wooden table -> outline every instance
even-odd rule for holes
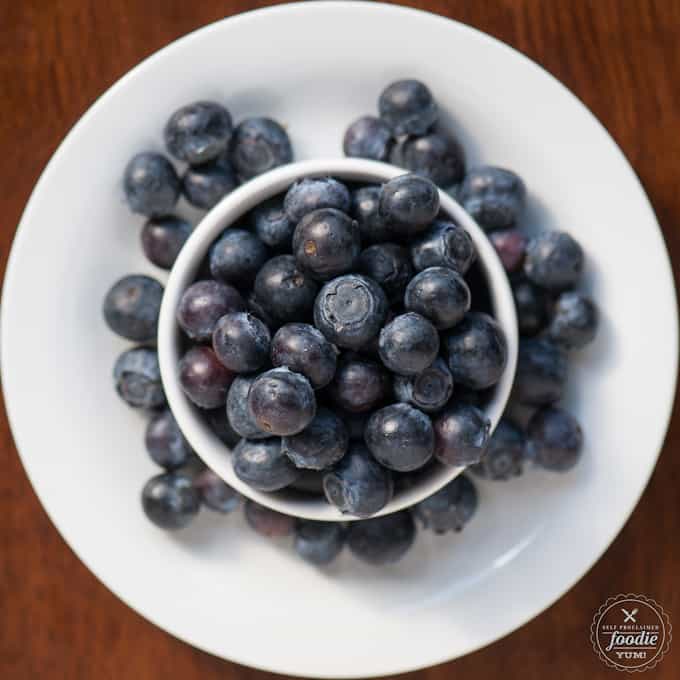
[[[680,259],[680,0],[426,0],[412,4],[470,24],[512,45],[540,63],[576,93],[611,132],[638,173],[654,205],[672,257]],[[143,620],[102,586],[68,549],[47,518],[24,474],[3,412],[0,423],[0,676],[4,680],[105,680],[266,678],[267,674],[225,662],[189,647]],[[102,2],[98,0],[6,0],[0,3],[0,251],[3,270],[18,220],[39,173],[68,130],[97,97],[137,62],[176,38],[204,24],[269,2],[160,0]],[[660,601],[680,627],[680,421],[677,407],[664,450],[649,487],[627,525],[600,562],[566,595],[539,617],[494,645],[456,661],[411,675],[423,679],[520,677],[525,680],[559,677],[616,678],[592,653],[588,637],[592,614],[607,597],[623,592],[641,592]],[[680,678],[680,639],[650,678]]]

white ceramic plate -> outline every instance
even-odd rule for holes
[[[614,142],[580,102],[548,74],[512,49],[466,26],[412,10],[375,4],[323,2],[284,6],[234,17],[192,34],[148,59],[107,92],[69,134],[42,176],[23,217],[11,255],[3,294],[2,357],[4,388],[12,428],[28,474],[51,519],[81,559],[120,598],[160,627],[204,650],[249,665],[283,673],[321,677],[361,677],[402,672],[461,656],[510,632],[550,605],[589,569],[621,529],[646,485],[664,438],[674,391],[677,357],[677,314],[670,268],[659,227],[640,184]],[[287,123],[299,158],[339,155],[343,129],[352,118],[374,110],[377,94],[389,80],[408,75],[428,82],[473,162],[484,161],[512,167],[525,178],[532,198],[528,224],[567,229],[580,240],[589,256],[587,282],[604,313],[599,339],[573,366],[569,404],[582,422],[587,440],[582,463],[569,475],[532,472],[509,484],[480,484],[480,511],[462,534],[436,539],[421,533],[414,550],[397,567],[375,571],[345,555],[329,573],[301,564],[286,546],[264,542],[245,530],[240,519],[202,514],[195,528],[171,537],[157,530],[142,517],[137,496],[145,479],[156,471],[143,450],[143,417],[121,405],[110,384],[111,365],[124,345],[101,322],[100,301],[113,280],[129,271],[157,272],[144,262],[138,243],[140,222],[124,206],[119,179],[127,159],[140,148],[161,148],[162,125],[174,108],[200,97],[223,100],[237,118],[266,113]]]

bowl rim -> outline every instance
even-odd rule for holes
[[[408,172],[401,168],[372,160],[353,158],[330,158],[294,162],[271,170],[245,183],[226,196],[202,218],[185,244],[170,272],[163,297],[159,318],[157,344],[161,376],[169,406],[185,437],[202,461],[227,483],[246,497],[279,512],[307,519],[330,521],[352,521],[360,518],[344,514],[320,497],[283,490],[271,493],[258,491],[240,480],[233,471],[229,449],[210,428],[207,422],[180,388],[177,365],[181,354],[180,344],[181,332],[175,318],[175,312],[184,291],[193,282],[211,244],[224,230],[236,226],[246,213],[260,203],[284,191],[296,180],[305,177],[333,176],[340,180],[370,183],[381,183]],[[473,241],[482,273],[487,281],[494,317],[505,333],[508,349],[506,366],[490,400],[484,408],[493,432],[505,409],[513,384],[517,360],[518,342],[517,317],[508,277],[495,250],[483,231],[460,205],[449,195],[439,188],[441,210],[466,229]],[[374,517],[392,513],[409,507],[430,496],[461,473],[466,468],[437,465],[419,484],[396,494]]]

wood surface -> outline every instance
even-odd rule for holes
[[[636,170],[653,203],[673,259],[680,263],[680,0],[431,0],[409,4],[466,22],[514,46],[545,67],[578,95],[610,131]],[[136,680],[178,678],[185,680],[264,679],[275,677],[202,654],[151,625],[117,599],[78,561],[46,517],[23,471],[3,412],[0,418],[0,677],[4,680]],[[237,0],[189,2],[185,0],[0,0],[0,262],[3,272],[16,226],[38,175],[68,130],[103,91],[143,58],[182,35],[211,21],[266,4]],[[661,602],[680,631],[680,420],[677,407],[666,444],[649,486],[628,523],[598,564],[568,593],[539,617],[497,643],[453,662],[409,675],[412,680],[486,679],[614,678],[617,672],[606,669],[591,651],[588,635],[592,614],[606,598],[621,592],[641,592]],[[645,678],[680,678],[680,638],[664,661]]]

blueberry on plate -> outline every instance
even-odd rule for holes
[[[476,258],[476,253],[473,242],[466,230],[449,219],[438,219],[411,245],[411,256],[415,268],[418,272],[431,267],[449,267],[464,276]]]
[[[199,493],[193,484],[191,477],[180,472],[167,472],[153,477],[147,482],[142,491],[142,507],[149,520],[160,528],[168,530],[176,530],[186,527],[198,513],[201,505],[201,501]]]
[[[291,162],[293,158],[292,148],[288,135],[282,126],[275,121],[268,118],[254,117],[243,120],[234,130],[229,147],[229,157],[241,180],[245,181],[274,168]]]
[[[484,413],[478,408],[468,404],[461,403],[453,406],[435,417],[433,423],[435,439],[435,446],[434,455],[441,463],[453,467],[464,466],[478,463],[483,457],[488,446],[491,423]]]
[[[512,283],[512,291],[518,319],[518,327],[520,335],[528,337],[538,334],[548,325],[550,309],[552,305],[551,293],[537,286],[524,278]]]
[[[332,208],[347,213],[350,207],[350,193],[345,185],[332,177],[305,177],[295,181],[288,190],[284,199],[284,209],[289,219],[296,224],[307,214],[323,208]]]
[[[303,374],[310,382],[315,389],[319,389],[329,384],[336,372],[337,350],[324,336],[318,329],[311,325],[302,323],[290,323],[279,328],[272,339],[271,348],[271,363],[276,367],[284,366],[295,372]]]
[[[266,432],[259,427],[256,422],[248,407],[248,395],[252,384],[257,376],[246,376],[240,375],[235,378],[230,387],[228,392],[226,404],[226,414],[231,428],[241,437],[252,440],[263,439],[270,437],[270,433]]]
[[[395,395],[400,402],[408,403],[425,412],[434,412],[439,410],[447,404],[453,392],[453,378],[446,362],[441,358],[437,358],[431,365],[415,376],[394,376],[394,389]]]
[[[343,149],[345,156],[364,158],[385,162],[388,160],[391,148],[394,142],[391,128],[383,119],[367,115],[357,119],[347,128],[343,140]]]
[[[357,224],[343,212],[332,208],[322,208],[306,214],[297,225],[293,237],[293,252],[298,266],[317,280],[326,281],[352,270],[360,252],[360,236]]]
[[[360,275],[352,274],[339,277],[325,284],[314,301],[314,323],[329,341],[341,347],[357,350],[377,335],[387,315],[388,303],[385,293],[379,285],[370,279]]]
[[[458,191],[458,200],[475,221],[486,230],[505,229],[512,227],[523,212],[526,200],[526,188],[520,177],[510,170],[491,166],[481,166],[469,170]]]
[[[470,312],[448,334],[446,340],[449,366],[455,382],[477,390],[484,389],[493,386],[500,380],[507,362],[507,344],[504,333],[496,321],[488,315],[480,312]]]
[[[168,470],[180,468],[186,464],[193,453],[191,447],[183,435],[171,411],[166,408],[151,419],[146,427],[145,442],[147,450],[152,460],[158,465]]]
[[[272,369],[258,376],[252,384],[248,394],[248,407],[258,427],[272,435],[287,436],[299,433],[310,424],[316,414],[316,401],[313,389],[307,378],[284,367]]]
[[[232,464],[235,475],[242,481],[257,490],[265,492],[271,492],[279,490],[288,486],[295,481],[299,474],[298,470],[282,450],[280,438],[271,438],[265,440],[255,441],[242,439],[232,452]]]
[[[263,322],[248,312],[237,312],[225,315],[218,320],[213,333],[212,343],[215,353],[224,366],[233,372],[242,373],[252,372],[262,367],[268,359],[271,337],[269,330]]]
[[[490,438],[486,452],[481,461],[470,468],[474,473],[483,478],[494,480],[505,481],[522,474],[524,461],[526,456],[526,444],[524,432],[511,421],[504,417],[499,422]]]
[[[382,188],[379,201],[379,216],[389,227],[391,231],[401,236],[411,236],[425,230],[438,214],[440,206],[438,188],[429,180],[416,174],[405,174],[394,178],[385,183]]]
[[[432,531],[436,534],[443,534],[449,531],[461,531],[475,513],[478,503],[478,496],[476,488],[470,479],[465,475],[459,475],[437,492],[413,507],[413,514],[422,524],[424,528]]]
[[[401,375],[414,375],[419,373],[429,366],[434,361],[438,354],[440,345],[439,335],[432,323],[420,315],[413,312],[408,312],[395,318],[380,331],[379,344],[379,353],[382,361],[389,370]]]
[[[125,195],[128,205],[133,212],[152,217],[160,217],[171,213],[179,197],[180,191],[180,182],[174,167],[163,155],[152,152],[144,152],[134,156],[125,169],[123,182]]]
[[[357,264],[357,271],[377,282],[384,290],[390,302],[394,303],[402,300],[407,285],[413,275],[413,269],[408,250],[394,243],[383,243],[370,246],[361,252]]]
[[[279,255],[266,262],[257,274],[254,285],[255,298],[266,314],[278,325],[295,321],[306,321],[311,315],[318,288],[313,279],[299,269],[292,255]]]
[[[562,398],[567,377],[567,359],[563,350],[549,340],[540,338],[534,339],[521,339],[519,346],[517,368],[513,392],[513,396],[520,403],[531,406],[538,406],[551,404]]]
[[[192,165],[201,164],[216,158],[226,150],[232,131],[232,120],[228,110],[216,102],[206,101],[199,101],[179,108],[170,118],[166,124],[164,131],[165,144],[169,152],[179,160],[184,161]]]
[[[353,191],[351,203],[350,214],[358,223],[362,241],[366,243],[375,243],[389,240],[391,234],[388,223],[379,216],[379,201],[382,187],[375,185],[358,187]]]
[[[144,409],[156,408],[164,405],[166,400],[161,379],[157,353],[153,348],[137,347],[123,352],[116,361],[113,373],[116,390],[121,398],[131,406]]]
[[[212,431],[227,447],[232,448],[238,443],[242,436],[234,430],[229,421],[225,407],[217,407],[217,408],[206,411],[206,419]],[[231,389],[236,381],[235,379],[230,388]]]
[[[556,300],[551,321],[547,331],[548,337],[557,344],[568,349],[584,347],[594,339],[597,332],[599,315],[597,308],[590,298],[577,292],[564,292]]]
[[[581,247],[567,232],[551,231],[546,231],[531,239],[528,244],[523,266],[525,275],[534,283],[550,290],[559,291],[567,289],[577,283],[581,276],[584,264],[584,255]]]
[[[378,99],[378,108],[380,116],[391,128],[395,136],[414,135],[423,135],[436,123],[438,116],[437,105],[428,87],[423,83],[414,79],[404,79],[392,83],[385,88]]]
[[[276,196],[256,206],[251,213],[251,224],[259,239],[266,245],[277,250],[288,249],[292,248],[292,237],[296,224],[287,217],[281,197]]]
[[[210,248],[209,261],[211,275],[217,280],[243,288],[252,285],[258,272],[267,260],[269,254],[267,248],[257,236],[245,230],[236,228],[228,228]]]
[[[185,394],[193,403],[201,408],[208,409],[216,408],[225,404],[228,390],[235,375],[222,364],[212,349],[204,346],[196,346],[189,349],[179,362],[179,382]]]
[[[518,229],[511,228],[490,232],[489,238],[500,259],[503,266],[507,273],[511,274],[520,270],[524,260],[528,241],[525,235]]]
[[[389,396],[391,389],[391,383],[390,376],[384,367],[375,362],[360,356],[348,353],[343,358],[339,364],[334,378],[329,387],[329,393],[334,403],[346,412],[357,413],[369,411]]]
[[[362,517],[368,517],[378,512],[391,500],[394,490],[393,481],[390,471],[381,466],[371,455],[368,449],[360,442],[353,442],[345,456],[329,471],[323,477],[324,492],[328,502],[344,513]]]
[[[323,566],[332,562],[341,552],[346,540],[346,529],[338,522],[327,522],[299,519],[295,523],[294,544],[294,550],[302,559],[316,566]]]
[[[297,468],[305,469],[320,470],[326,469],[338,462],[346,453],[349,442],[349,436],[344,422],[333,412],[325,408],[320,408],[311,423],[300,433],[282,438],[282,450],[290,459]]]
[[[153,278],[143,275],[128,275],[116,282],[106,294],[103,305],[103,314],[106,321],[111,330],[124,338],[138,342],[151,342],[156,340],[158,319],[163,293],[163,286]]]
[[[148,260],[153,264],[164,269],[171,269],[180,251],[191,234],[192,228],[190,224],[181,218],[170,216],[169,217],[153,218],[146,222],[141,231],[141,241],[143,250]]]
[[[203,504],[211,510],[222,513],[228,513],[232,512],[238,508],[241,502],[241,497],[239,493],[223,481],[216,473],[207,468],[194,479],[194,485],[199,492]]]
[[[248,525],[259,534],[267,538],[283,538],[291,535],[294,529],[295,523],[295,518],[273,510],[259,504],[252,500],[248,499],[244,506],[244,514]]]
[[[451,328],[461,321],[470,308],[471,300],[471,295],[469,287],[461,275],[454,270],[447,267],[428,267],[413,277],[406,288],[404,299],[405,308],[409,311],[415,312],[429,319],[437,329],[442,330]]]
[[[373,566],[384,566],[394,564],[403,558],[414,543],[416,531],[415,524],[410,512],[406,510],[384,516],[351,523],[348,534],[348,546],[353,555],[360,560]]]
[[[189,166],[182,177],[182,191],[188,202],[202,210],[210,210],[226,195],[235,189],[238,184],[234,171],[226,157],[222,156],[217,159],[200,165]]]
[[[434,449],[434,434],[430,418],[421,411],[405,403],[400,403],[385,407],[373,413],[366,424],[365,441],[372,455],[385,467],[400,472],[410,472],[423,467],[432,457]]]
[[[553,407],[546,407],[539,410],[534,414],[529,422],[527,431],[529,455],[536,464],[545,469],[557,472],[564,472],[570,469],[579,461],[582,451],[583,437],[581,428],[575,418],[565,410]]]
[[[226,314],[245,310],[245,303],[239,292],[230,285],[210,280],[194,282],[183,294],[179,303],[176,315],[178,324],[190,339],[201,342],[210,342],[217,321]]]
[[[405,138],[395,146],[392,153],[391,162],[421,176],[425,177],[441,187],[449,187],[458,183],[462,180],[465,172],[465,156],[463,148],[452,135],[442,130],[438,130],[422,136]]]

